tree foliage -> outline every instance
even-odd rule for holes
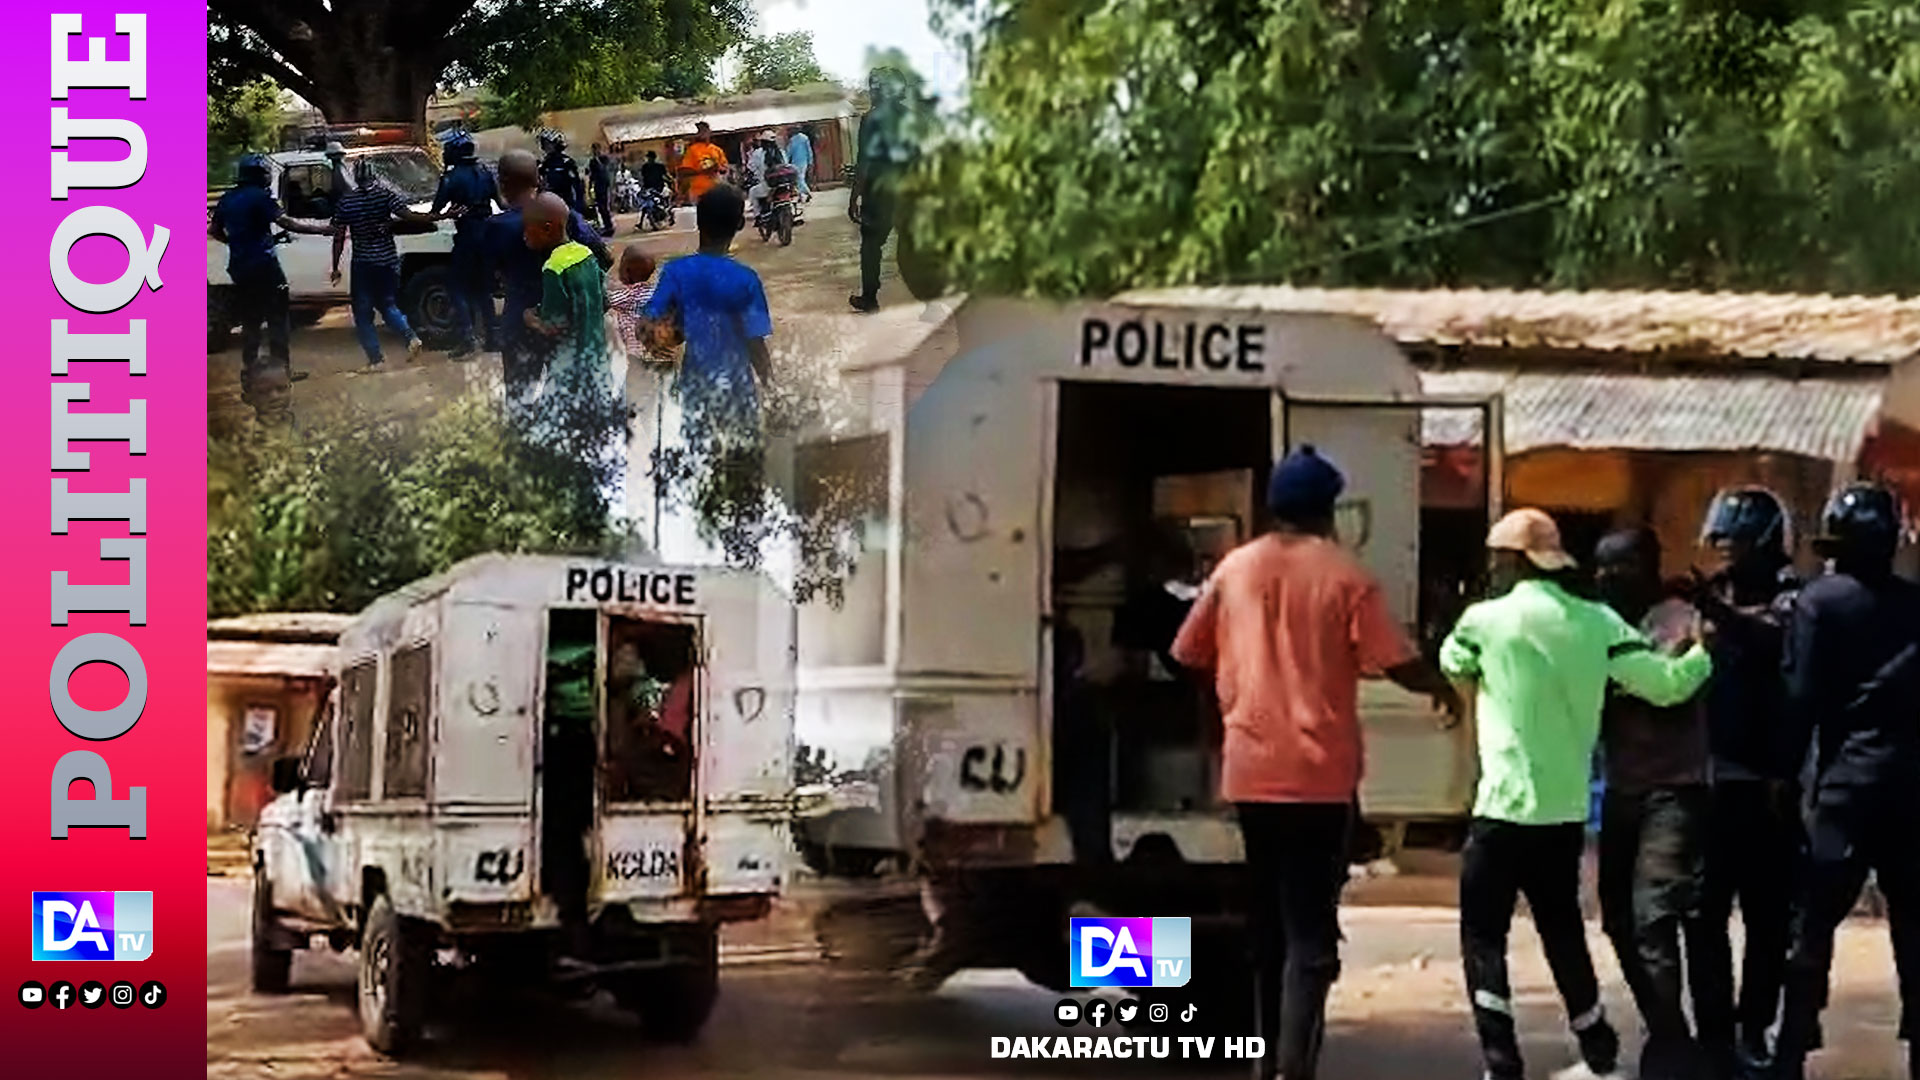
[[[270,80],[256,79],[235,86],[210,84],[208,96],[208,167],[209,187],[223,186],[232,182],[232,169],[239,156],[250,151],[270,151],[278,149],[281,117],[281,89]]]
[[[1064,295],[1104,294],[1140,285],[1249,281],[1423,286],[1456,284],[1911,291],[1920,262],[1920,9],[1894,0],[1746,3],[1720,0],[1402,0],[1319,3],[1264,0],[935,0],[944,27],[968,47],[974,68],[965,123],[924,162],[915,179],[914,239],[963,287]]]
[[[487,83],[512,115],[525,119],[550,109],[611,104],[659,95],[682,96],[709,88],[713,61],[742,38],[752,20],[748,0],[335,0],[208,0],[210,81],[230,84],[266,76],[315,105],[334,123],[378,121],[424,124],[424,106],[436,87]]]
[[[740,67],[734,90],[742,93],[757,90],[787,90],[804,85],[829,81],[815,56],[812,33],[792,32],[771,36],[750,38],[740,47]]]
[[[605,454],[559,452],[491,397],[466,397],[417,429],[409,424],[346,419],[302,430],[210,441],[208,607],[216,615],[276,610],[357,611],[381,595],[477,554],[495,551],[605,553],[623,546],[627,537],[611,516],[605,493],[610,465]],[[612,438],[625,417],[603,409],[557,420],[578,426],[588,446]]]
[[[462,29],[463,52],[453,71],[459,79],[485,84],[491,97],[489,114],[505,123],[531,128],[546,111],[613,105],[656,97],[685,98],[713,92],[713,63],[745,36],[752,14],[746,0],[693,3],[688,0],[615,0],[609,3],[577,3],[507,5]]]

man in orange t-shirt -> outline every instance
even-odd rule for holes
[[[1460,713],[1459,696],[1436,670],[1420,659],[1390,614],[1380,585],[1334,538],[1334,507],[1346,483],[1337,469],[1307,446],[1275,466],[1266,498],[1275,529],[1229,554],[1213,574],[1173,644],[1172,657],[1185,667],[1211,670],[1225,725],[1221,796],[1237,805],[1252,893],[1248,921],[1256,964],[1257,1030],[1268,1050],[1259,1075],[1310,1080],[1317,1065],[1327,996],[1339,970],[1338,898],[1347,876],[1349,841],[1363,766],[1363,744],[1357,704],[1359,679],[1383,676],[1414,692],[1429,694],[1455,719]]]
[[[701,197],[719,181],[729,163],[724,151],[712,142],[710,125],[701,121],[697,126],[695,139],[683,156],[679,168],[680,173],[687,178],[687,200],[689,205],[696,205]]]

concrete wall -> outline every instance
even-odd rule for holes
[[[224,677],[210,674],[208,686],[208,833],[247,829],[253,824],[258,808],[271,798],[271,763],[279,757],[303,752],[322,702],[317,680],[258,677]],[[274,739],[252,753],[243,743],[246,713],[254,707],[274,710]]]

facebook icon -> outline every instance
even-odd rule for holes
[[[34,960],[135,961],[148,959],[153,949],[152,893],[148,892],[34,892],[32,898]]]
[[[1158,917],[1154,918],[1073,918],[1070,922],[1070,984],[1075,987],[1184,987],[1191,978],[1191,921],[1184,917]]]

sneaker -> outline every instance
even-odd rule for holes
[[[876,298],[862,295],[854,295],[849,298],[850,305],[856,312],[867,314],[878,311],[880,306]]]
[[[408,342],[407,351],[409,363],[416,361],[424,348],[424,344],[422,340],[416,337],[412,339]]]
[[[1575,1032],[1582,1058],[1590,1071],[1599,1077],[1612,1074],[1617,1070],[1619,1062],[1620,1041],[1617,1033],[1608,1021],[1603,1018]]]

